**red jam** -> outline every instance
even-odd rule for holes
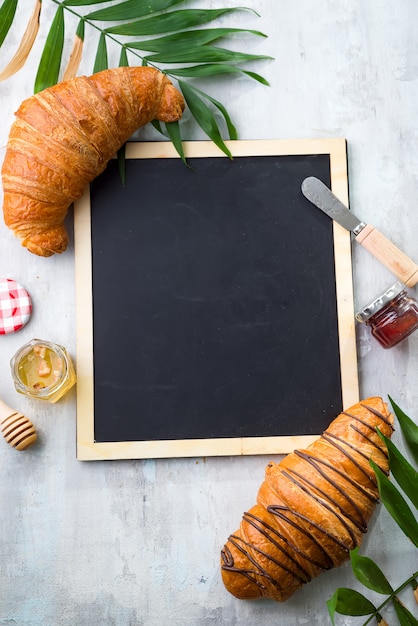
[[[418,304],[416,300],[408,296],[403,283],[397,282],[363,309],[363,310],[356,314],[356,318],[359,322],[363,322],[370,326],[372,334],[384,348],[390,348],[394,346],[418,328]]]

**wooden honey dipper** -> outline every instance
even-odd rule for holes
[[[30,420],[22,414],[14,410],[8,406],[0,399],[0,429],[5,439],[11,446],[20,451],[26,449],[37,440],[37,434],[35,428]]]

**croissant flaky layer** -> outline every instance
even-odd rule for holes
[[[378,499],[377,481],[369,462],[370,458],[387,474],[388,460],[386,447],[376,431],[376,426],[389,438],[393,430],[393,418],[382,398],[374,397],[358,403],[337,417],[319,439],[304,450],[298,450],[288,455],[278,464],[272,462],[268,464],[264,481],[259,489],[256,505],[244,514],[239,530],[231,535],[221,552],[221,564],[222,578],[226,589],[238,598],[249,599],[264,597],[284,602],[300,587],[324,571],[340,565],[349,558],[349,551],[360,544]]]
[[[28,250],[40,256],[49,256],[65,251],[68,241],[64,221],[69,206],[82,195],[84,187],[104,170],[109,160],[139,127],[155,119],[164,122],[178,121],[184,109],[184,98],[164,74],[150,67],[124,67],[102,71],[89,77],[83,76],[59,83],[36,94],[23,102],[16,113],[16,119],[11,128],[2,169],[4,196],[3,212],[5,222]]]

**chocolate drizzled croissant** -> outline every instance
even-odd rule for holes
[[[62,82],[27,99],[20,106],[10,132],[2,173],[4,196],[3,210],[5,223],[21,241],[22,245],[35,254],[45,256],[63,252],[67,246],[67,233],[63,222],[70,205],[81,196],[84,187],[104,170],[108,161],[139,127],[155,119],[165,122],[173,122],[181,117],[185,100],[164,74],[150,67],[122,67],[100,72],[89,77],[82,76]]]
[[[378,499],[377,481],[369,462],[371,458],[386,474],[388,470],[387,450],[376,430],[376,426],[389,438],[393,432],[393,418],[382,398],[370,398],[346,410],[335,419],[321,437],[305,450],[297,450],[285,457],[279,464],[268,463],[265,479],[258,492],[257,504],[244,514],[239,530],[231,535],[221,552],[221,568],[224,585],[235,596],[242,599],[265,597],[283,602],[303,585],[324,571],[340,565],[349,558],[349,551],[360,544]]]

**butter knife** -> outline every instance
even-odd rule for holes
[[[304,196],[344,228],[352,233],[356,241],[364,247],[406,285],[412,288],[418,281],[418,265],[408,257],[388,239],[372,225],[364,223],[351,212],[332,192],[322,181],[315,177],[308,177],[303,181],[301,189]]]

